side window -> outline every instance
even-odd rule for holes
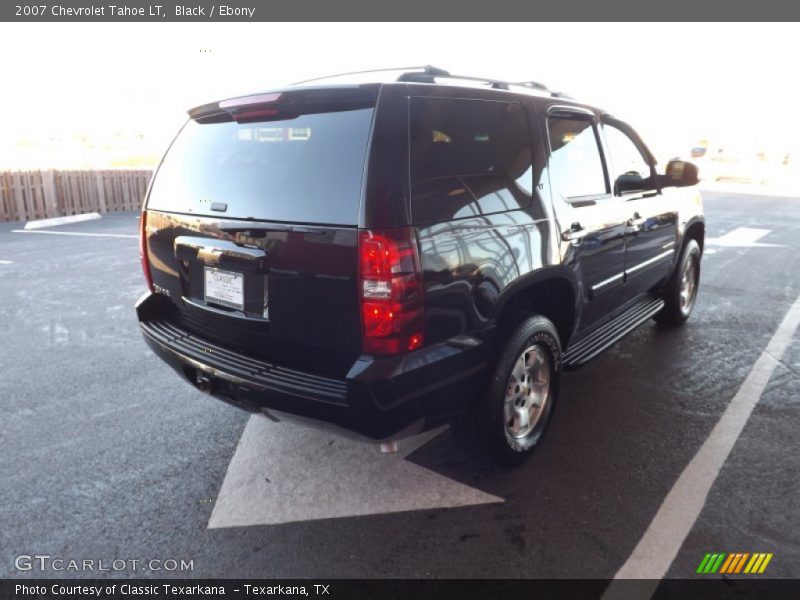
[[[602,161],[595,129],[591,120],[577,115],[567,117],[551,116],[547,119],[551,153],[550,160],[550,170],[551,182],[555,190],[568,198],[606,194],[607,192]]]
[[[532,157],[528,124],[523,106],[515,103],[476,100],[424,98],[412,98],[410,118],[410,148],[411,206],[414,223],[441,222],[528,207],[532,201]]]
[[[620,195],[627,192],[646,190],[652,188],[651,168],[639,149],[630,137],[620,129],[610,124],[604,124],[603,129],[609,154],[609,167],[610,177],[615,195]]]

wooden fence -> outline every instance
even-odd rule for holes
[[[150,170],[47,170],[43,171],[12,171],[0,172],[0,221],[22,221],[95,212],[108,212],[137,210],[141,207],[151,174]]]

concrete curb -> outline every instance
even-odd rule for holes
[[[28,230],[37,229],[68,224],[85,221],[100,219],[101,215],[96,212],[90,213],[45,219],[29,221],[25,224],[24,229]]]

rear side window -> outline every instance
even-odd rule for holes
[[[551,116],[547,118],[551,153],[550,160],[550,174],[552,187],[567,198],[598,195],[607,193],[602,161],[598,145],[598,141],[592,121],[588,118]]]
[[[532,200],[532,165],[529,129],[523,106],[516,103],[479,100],[412,98],[410,118],[410,146],[411,206],[414,223],[442,222],[528,207]]]
[[[247,123],[227,122],[203,124],[190,120],[172,144],[154,180],[148,203],[150,209],[184,213],[277,221],[353,225],[358,223],[360,194],[373,108],[301,115],[290,119]],[[212,202],[228,205],[225,212],[210,211]]]

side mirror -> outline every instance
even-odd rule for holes
[[[661,178],[662,187],[686,187],[696,185],[699,181],[698,170],[697,166],[690,162],[679,160],[672,160],[667,164],[665,173]]]

